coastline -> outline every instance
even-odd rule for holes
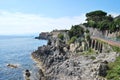
[[[45,77],[45,70],[42,65],[42,62],[38,59],[36,58],[32,55],[31,56],[33,60],[33,62],[34,60],[37,65],[35,66],[38,67],[39,71],[38,69],[37,78],[40,80],[46,80]],[[35,53],[31,53],[33,54]]]
[[[45,70],[42,65],[42,62],[37,58],[32,55],[31,56],[33,60],[33,62],[34,60],[36,64],[37,62],[37,67],[43,71],[44,73],[45,71]],[[34,54],[33,52],[32,54]]]
[[[41,76],[40,79],[43,80],[106,80],[107,71],[109,70],[108,62],[109,63],[114,62],[119,55],[120,54],[116,52],[112,49],[111,45],[106,44],[99,40],[91,38],[91,36],[88,38],[86,37],[89,33],[84,32],[80,38],[84,39],[79,41],[77,40],[71,40],[74,42],[70,42],[68,31],[61,30],[59,31],[54,31],[49,34],[53,34],[50,36],[49,37],[48,42],[46,45],[38,47],[38,49],[32,53],[32,57],[35,62],[38,63],[39,69],[40,67],[40,71],[39,75]]]

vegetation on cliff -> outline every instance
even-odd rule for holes
[[[87,20],[86,18],[87,23],[83,23],[88,27],[91,27],[96,28],[102,31],[107,30],[111,31],[109,32],[114,32],[118,30],[120,30],[120,18],[114,18],[110,15],[107,15],[107,13],[103,11],[99,10],[95,11],[93,11],[86,14]]]
[[[74,27],[73,25],[69,31],[69,36],[70,38],[74,37],[78,37],[76,38],[83,36],[84,32],[84,29],[79,25],[74,25]]]
[[[62,40],[64,39],[64,35],[60,33],[59,35],[58,33],[58,38]]]
[[[73,36],[68,42],[68,44],[74,43],[76,41],[77,37],[75,36]]]
[[[68,44],[74,43],[78,38],[83,37],[84,33],[84,28],[83,28],[79,25],[75,25],[73,26],[72,26],[68,33],[68,34],[70,38],[70,41],[69,39]]]
[[[117,52],[118,54],[120,51],[120,47],[116,46],[112,46],[113,51]]]
[[[120,57],[117,57],[116,61],[114,62],[109,63],[109,68],[110,68],[107,73],[107,76],[106,76],[108,80],[120,80]]]

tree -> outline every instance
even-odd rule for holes
[[[99,23],[98,21],[97,28],[102,31],[110,29],[109,28],[109,22],[105,20],[104,20],[100,22]]]
[[[88,22],[88,26],[91,27],[96,28],[97,25],[95,21],[89,20]]]
[[[115,18],[114,19],[111,15],[107,15],[107,13],[103,11],[99,10],[95,11],[93,11],[86,14],[87,20],[86,18],[87,22],[86,25],[88,26],[86,27],[91,27],[96,28],[102,31],[107,30],[109,30],[111,32],[119,31],[120,29],[120,16],[119,16]]]
[[[69,31],[69,35],[71,39],[73,36],[74,36],[78,38],[79,37],[83,35],[84,33],[84,29],[79,25],[76,25],[72,26],[72,27]]]
[[[99,10],[95,11],[93,11],[86,14],[87,20],[86,18],[87,21],[91,20],[96,22],[99,21],[103,20],[104,18],[107,14],[106,12]]]
[[[115,25],[114,25],[118,31],[119,29],[120,31],[120,18],[114,20]]]
[[[109,16],[106,16],[106,20],[110,21],[111,23],[114,19],[111,15],[107,15]]]

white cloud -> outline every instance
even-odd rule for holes
[[[118,17],[116,16],[120,15],[119,13],[111,12],[109,13],[114,17]]]
[[[71,25],[79,24],[83,22],[84,22],[85,18],[84,14],[79,15],[81,16],[69,17],[53,18],[42,16],[34,14],[30,14],[18,13],[19,12],[14,13],[5,11],[0,11],[0,34],[21,34],[36,33],[46,31],[50,31],[54,29],[70,29]]]

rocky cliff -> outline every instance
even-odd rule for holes
[[[107,64],[110,62],[114,62],[117,56],[119,56],[119,54],[115,52],[111,51],[112,52],[106,52],[100,53],[94,50],[88,51],[90,50],[84,51],[83,52],[82,46],[83,45],[79,43],[81,42],[77,42],[69,44],[68,44],[63,40],[62,40],[58,38],[54,36],[56,35],[51,35],[48,41],[48,44],[40,47],[39,46],[38,50],[34,51],[32,54],[33,59],[39,63],[40,67],[39,75],[40,80],[107,80],[104,78],[107,74],[107,71],[109,68]],[[110,48],[109,45],[105,45],[109,48]],[[106,51],[106,48],[105,49]]]

